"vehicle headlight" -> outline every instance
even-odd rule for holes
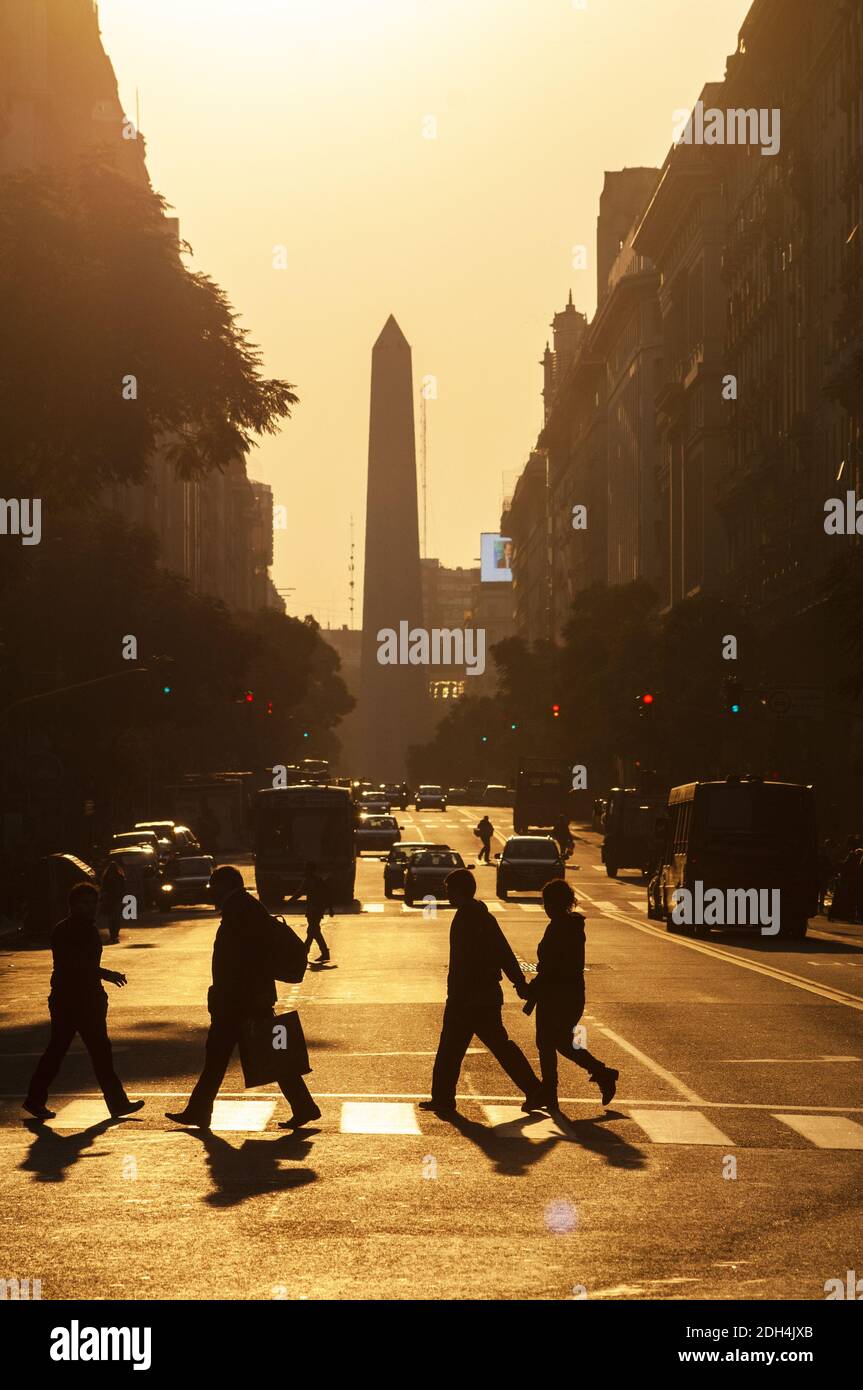
[[[173,891],[174,885],[169,883],[163,883],[161,886],[161,891],[164,893]]]

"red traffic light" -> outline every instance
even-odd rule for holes
[[[254,700],[254,695],[252,691],[246,691],[244,698],[246,703],[252,703]]]
[[[560,705],[556,703],[552,705],[552,714],[555,718],[559,717],[560,713]]]
[[[651,693],[643,693],[640,698],[643,705],[651,705],[654,701],[654,695]]]

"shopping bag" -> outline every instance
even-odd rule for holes
[[[281,1016],[258,1016],[244,1020],[240,1033],[240,1059],[246,1088],[277,1082],[283,1077],[309,1074],[311,1070],[304,1036],[298,1013],[293,1011]]]

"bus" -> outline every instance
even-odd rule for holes
[[[570,761],[556,757],[522,757],[519,762],[514,804],[514,830],[517,835],[527,834],[532,829],[545,829],[554,827],[561,817],[569,818],[571,807],[570,794],[572,777]]]
[[[818,850],[813,787],[799,784],[729,776],[725,781],[695,782],[670,789],[663,849],[648,889],[648,916],[665,922],[668,931],[679,932],[688,929],[674,922],[675,891],[684,888],[702,902],[706,893],[718,889],[726,899],[734,899],[734,909],[720,925],[746,928],[754,926],[748,907],[762,890],[778,890],[779,937],[802,939],[807,933],[808,919],[818,913]],[[711,926],[696,921],[691,928],[693,935],[708,935]]]
[[[353,903],[356,865],[354,842],[355,813],[349,788],[300,784],[281,788],[268,788],[257,792],[253,808],[253,840],[256,887],[262,902],[277,904],[301,886],[307,861],[313,861],[318,872],[331,883],[334,900],[341,905]]]
[[[646,876],[650,866],[657,822],[665,813],[665,797],[654,794],[643,793],[637,789],[615,787],[609,792],[602,822],[604,835],[600,856],[609,877],[616,877],[620,869],[636,869]]]

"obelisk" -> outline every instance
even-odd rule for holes
[[[366,521],[360,708],[362,736],[362,777],[374,782],[403,780],[406,776],[406,756],[409,745],[427,737],[428,668],[409,664],[381,664],[380,658],[384,632],[422,627],[423,618],[419,539],[411,348],[391,314],[374,345],[372,355]]]

